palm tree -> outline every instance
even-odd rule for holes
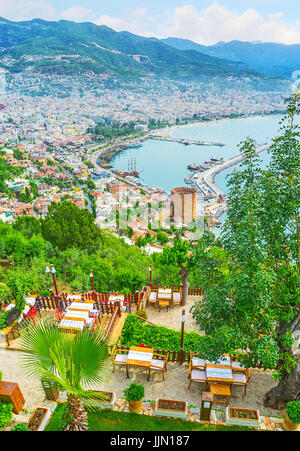
[[[59,390],[67,393],[67,401],[70,418],[66,430],[73,431],[83,431],[88,429],[87,422],[87,414],[84,407],[84,402],[92,398],[103,400],[103,395],[87,388],[106,382],[111,372],[111,360],[108,353],[108,344],[101,333],[85,330],[75,335],[64,332],[57,328],[57,322],[53,318],[37,322],[34,327],[33,323],[23,330],[21,337],[22,361],[27,376],[40,380],[46,380],[55,384]]]

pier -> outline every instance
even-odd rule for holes
[[[220,196],[224,197],[225,193],[221,189],[215,185],[214,181],[217,174],[227,169],[244,161],[245,157],[243,155],[239,155],[232,158],[219,165],[213,167],[204,172],[198,172],[191,178],[192,184],[196,185],[199,190],[206,194],[210,191],[213,194],[218,197]],[[256,151],[258,154],[268,149],[270,146],[269,144],[265,144],[256,149]]]
[[[215,146],[222,147],[226,145],[222,143],[212,142],[207,142],[198,140],[194,140],[182,138],[175,138],[167,136],[156,135],[150,134],[149,139],[164,141],[174,142],[182,144],[187,146],[189,145],[210,146]]]

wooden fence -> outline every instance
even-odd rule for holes
[[[204,291],[202,288],[198,287],[189,287],[188,294],[191,296],[202,296],[204,295]],[[182,290],[182,285],[178,286],[156,286],[152,285],[151,289],[156,290],[157,290],[160,288],[166,289],[170,289],[174,292],[180,292],[178,291]]]

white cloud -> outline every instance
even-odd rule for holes
[[[74,6],[70,8],[61,12],[60,14],[61,18],[72,21],[77,22],[89,21],[93,21],[95,19],[95,15],[93,11],[89,8],[85,8],[80,6]]]
[[[300,27],[299,22],[289,23],[284,23],[282,13],[277,13],[264,18],[254,9],[247,9],[242,15],[215,4],[205,9],[200,11],[191,5],[176,8],[169,16],[169,22],[166,26],[162,25],[159,26],[159,33],[165,37],[172,36],[190,39],[202,44],[212,44],[218,41],[227,41],[234,40],[251,41],[280,42],[288,44],[300,42]]]
[[[117,31],[128,31],[132,33],[137,34],[144,36],[152,36],[154,32],[154,20],[149,14],[149,10],[146,8],[139,8],[134,10],[126,12],[123,16],[118,18],[107,15],[102,15],[94,22],[99,25],[105,25],[112,28]]]
[[[0,16],[5,18],[9,20],[19,21],[26,20],[30,20],[34,18],[40,18],[46,20],[57,20],[58,17],[56,9],[47,1],[41,0],[0,0]]]

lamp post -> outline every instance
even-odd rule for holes
[[[57,283],[55,272],[56,274],[56,272],[54,267],[52,263],[49,270],[49,267],[46,267],[46,273],[50,273],[51,271],[53,278],[53,280],[56,294],[58,297],[59,293]]]
[[[182,310],[181,325],[181,365],[184,361],[184,352],[183,348],[184,344],[184,330],[186,318],[185,315],[185,309]]]
[[[151,263],[149,267],[150,279],[150,288],[152,288],[152,267]]]
[[[90,276],[92,284],[92,291],[95,292],[94,278],[93,271],[92,269],[90,272]]]

